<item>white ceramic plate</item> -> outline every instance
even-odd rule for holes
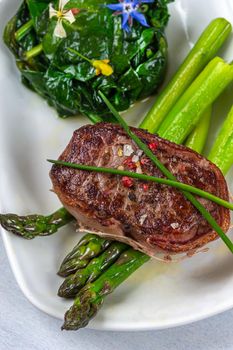
[[[106,300],[105,304],[98,316],[89,324],[90,328],[105,330],[134,330],[159,329],[189,323],[229,309],[233,306],[233,258],[220,240],[213,244],[210,252],[198,255],[181,263],[175,264],[165,264],[154,261],[145,265]],[[66,120],[58,119],[55,112],[49,108],[43,100],[23,87],[20,82],[18,73],[11,55],[1,41],[0,62],[0,114],[1,118],[0,137],[0,148],[1,170],[0,174],[1,212],[32,213],[48,213],[60,206],[56,196],[49,191],[51,186],[48,175],[50,165],[44,160],[48,158],[56,158],[64,148],[71,136],[73,130],[87,121],[81,118]],[[40,238],[29,242],[2,231],[2,236],[15,277],[23,292],[30,301],[40,309],[51,315],[62,319],[65,311],[71,303],[56,297],[57,290],[62,281],[56,274],[61,260],[79,239],[72,226],[68,226],[55,235],[47,238]],[[211,19],[221,16],[225,17],[233,23],[233,4],[231,0],[189,0],[176,0],[175,4],[169,5],[172,15],[167,32],[169,44],[170,64],[168,78],[177,67],[201,32]],[[224,107],[217,103],[215,110],[215,121],[212,127],[212,136],[216,133],[217,126],[232,103],[232,89],[228,89],[224,95]],[[16,0],[0,0],[0,21],[1,33],[6,22],[14,12],[20,1]],[[136,125],[154,99],[133,108],[128,114],[130,122]],[[221,54],[228,59],[233,59],[233,42],[232,38]],[[228,184],[232,183],[231,175]]]

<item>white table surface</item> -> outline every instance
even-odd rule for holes
[[[0,242],[0,346],[0,350],[6,350],[10,349],[19,350],[69,350],[73,349],[77,350],[82,349],[89,350],[145,350],[200,350],[222,350],[233,349],[233,310],[227,312],[209,319],[186,326],[161,331],[149,332],[126,333],[110,332],[103,332],[84,330],[77,332],[60,332],[61,321],[55,319],[37,310],[23,295],[15,281],[12,273],[1,241]]]

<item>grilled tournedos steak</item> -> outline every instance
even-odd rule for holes
[[[77,220],[80,227],[93,232],[104,233],[117,240],[123,241],[152,255],[160,248],[169,252],[188,252],[201,246],[217,238],[217,235],[202,216],[182,194],[179,190],[171,187],[150,182],[145,182],[115,175],[84,171],[53,165],[50,175],[53,185],[53,189],[63,204]],[[68,162],[114,168],[125,169],[159,177],[164,176],[139,149],[120,126],[108,123],[101,123],[96,125],[87,125],[75,131],[71,140],[59,159]],[[226,181],[220,170],[213,164],[206,159],[190,149],[167,141],[140,129],[132,128],[139,138],[145,142],[163,164],[182,182],[200,188],[228,201],[228,191]],[[230,219],[229,210],[207,200],[200,198],[198,199],[212,215],[225,232],[229,229]]]

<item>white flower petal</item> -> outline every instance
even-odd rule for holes
[[[71,24],[75,22],[76,20],[71,10],[69,10],[69,11],[63,14],[63,19],[66,19],[70,24],[71,22]]]
[[[66,38],[67,36],[66,32],[63,26],[62,20],[60,19],[58,19],[54,32],[54,35],[59,38]]]
[[[70,0],[59,0],[59,9],[62,13],[65,6]]]
[[[57,11],[54,9],[52,4],[49,4],[49,18],[56,17],[57,17]]]

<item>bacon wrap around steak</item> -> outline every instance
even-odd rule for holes
[[[188,252],[196,249],[219,237],[211,228],[204,218],[182,194],[179,190],[171,187],[150,182],[144,182],[115,175],[83,171],[57,165],[53,165],[50,174],[54,191],[67,209],[77,220],[80,228],[99,234],[104,234],[111,238],[125,242],[138,249],[142,250],[152,256],[159,248],[170,253]],[[147,157],[143,154],[120,126],[108,123],[101,123],[96,125],[86,125],[75,131],[71,140],[59,160],[75,163],[97,166],[122,169],[140,172],[158,177],[163,177],[162,173],[155,167]],[[179,181],[199,188],[227,200],[229,195],[225,179],[220,170],[212,163],[195,152],[183,146],[177,145],[140,129],[132,128],[136,135],[147,144],[158,158],[176,177]],[[229,210],[203,198],[198,198],[225,232],[229,229],[230,219]]]

